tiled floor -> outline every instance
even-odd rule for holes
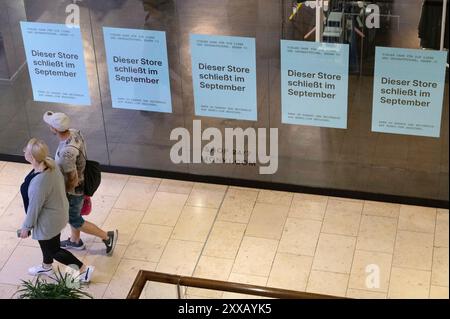
[[[289,289],[357,298],[449,298],[449,214],[448,210],[280,192],[112,174],[104,174],[102,184],[93,199],[94,210],[88,219],[107,229],[119,228],[120,239],[114,255],[110,257],[105,256],[102,243],[93,237],[82,235],[89,248],[75,254],[85,262],[97,266],[88,291],[96,298],[125,298],[137,273],[141,269]],[[18,187],[29,169],[28,165],[0,162],[0,298],[11,298],[21,280],[31,278],[26,273],[27,267],[41,262],[41,253],[35,241],[17,239],[15,233],[24,216]],[[144,298],[171,298],[176,296],[175,287],[153,283],[147,285],[143,293]],[[187,298],[244,298],[248,296],[190,288],[186,290]],[[62,236],[69,234],[67,228]]]

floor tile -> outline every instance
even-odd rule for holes
[[[320,221],[294,218],[288,218],[285,225],[280,243],[278,248],[278,252],[287,253],[298,255],[314,256],[320,233],[322,223]]]
[[[246,225],[238,223],[233,223],[220,221],[216,221],[214,225],[210,234],[203,252],[203,255],[214,257],[229,258],[234,260],[236,256],[240,246],[246,227]]]
[[[192,182],[173,180],[163,179],[160,185],[159,184],[158,192],[163,192],[181,194],[189,195],[192,190],[194,183]]]
[[[348,274],[350,273],[356,242],[356,238],[346,236],[325,234],[323,232],[320,236],[316,252],[313,263],[312,269],[317,270],[334,272]]]
[[[114,229],[118,229],[119,235],[118,244],[124,245],[128,245],[130,242],[143,217],[144,213],[138,211],[130,210],[112,209],[102,228],[106,231]]]
[[[89,294],[94,298],[92,299],[102,299],[105,292],[108,286],[106,283],[90,283],[83,291],[87,292]]]
[[[255,275],[265,277],[269,276],[271,267],[274,259],[278,244],[278,241],[269,239],[250,237],[245,236],[238,252],[232,272],[242,274]]]
[[[193,190],[197,191],[201,191],[214,192],[226,193],[229,187],[226,185],[215,184],[205,183],[194,183],[194,185]]]
[[[344,212],[362,213],[364,202],[359,200],[350,200],[332,197],[328,197],[327,211],[334,211],[339,212],[346,211]]]
[[[412,268],[414,269],[431,271],[432,264],[433,244],[433,235],[431,234],[403,231],[398,231],[394,253],[393,266],[400,267]]]
[[[21,282],[21,280],[30,280],[35,277],[28,275],[28,268],[42,263],[42,254],[40,249],[38,248],[22,246],[17,246],[8,260],[0,272],[0,283],[3,284],[19,285]]]
[[[222,202],[226,192],[227,188],[226,186],[200,183],[195,183],[195,184],[191,192],[186,205],[193,206],[211,208],[219,208]]]
[[[183,194],[179,194],[160,192],[158,191],[155,195],[143,219],[142,223],[146,223],[158,225],[169,226],[175,226],[189,195]]]
[[[268,287],[272,287],[298,291],[305,291],[311,269],[313,258],[305,256],[298,256],[290,254],[281,253],[277,253],[270,274],[267,285]]]
[[[162,180],[163,179],[150,177],[140,176],[130,176],[128,182],[131,183],[142,183],[151,185],[155,185],[158,188]]]
[[[307,287],[307,292],[326,295],[335,296],[339,296],[344,297],[346,294],[347,286],[349,278],[349,275],[330,272],[312,270],[310,275]]]
[[[122,299],[126,298],[139,271],[142,270],[154,271],[156,267],[156,263],[133,260],[123,258],[120,262],[104,294],[104,298],[109,299]]]
[[[217,298],[212,298],[201,296],[197,296],[190,294],[186,293],[185,298],[186,299],[194,299],[192,300],[199,299],[215,299]],[[215,292],[212,290],[211,290],[211,291]]]
[[[31,164],[25,164],[19,163],[7,162],[6,164],[0,172],[0,185],[20,186],[23,182],[26,176],[32,169]]]
[[[324,219],[323,223],[322,232],[332,234],[352,236],[357,236],[358,234],[360,223],[361,218],[361,214],[357,212],[332,210],[327,210]]]
[[[159,262],[159,261],[172,232],[172,227],[152,225],[140,224],[124,255],[125,258],[155,262]]]
[[[260,286],[265,287],[267,282],[268,278],[263,276],[248,275],[242,274],[231,273],[228,279],[229,282],[239,283],[244,284]],[[256,299],[260,298],[259,296],[234,293],[228,292],[224,292],[223,297],[223,299]]]
[[[226,197],[230,197],[233,199],[250,200],[248,201],[256,202],[257,198],[258,198],[259,190],[250,188],[231,187],[227,190]]]
[[[429,296],[430,285],[431,271],[425,271],[402,268],[392,267],[389,291],[388,298],[395,299],[427,299]]]
[[[103,224],[109,215],[118,197],[112,196],[99,195],[95,194],[92,198],[92,212],[87,216],[85,216],[85,219],[99,226]]]
[[[349,298],[356,299],[385,299],[387,298],[387,294],[385,293],[362,290],[354,289],[349,288],[347,291],[347,295],[345,295]]]
[[[18,194],[19,190],[20,189],[16,186],[6,185],[1,185],[0,183],[0,216],[3,214],[13,200],[16,195]]]
[[[288,207],[286,206],[277,205],[261,203],[256,203],[246,230],[246,236],[265,238],[270,239],[279,240],[281,237],[288,212]]]
[[[18,295],[15,295],[17,290],[19,289],[18,286],[14,285],[4,284],[0,284],[0,299],[12,299],[13,297],[17,298]]]
[[[140,299],[178,299],[177,289],[176,285],[162,283],[156,282],[147,282],[141,294]],[[182,287],[182,291],[186,290]]]
[[[194,272],[193,277],[203,278],[222,281],[227,281],[231,271],[233,264],[233,260],[221,258],[213,257],[202,256],[199,261]],[[222,291],[207,290],[203,289],[189,287],[187,290],[187,294],[217,299],[222,297],[223,293]]]
[[[253,210],[258,192],[254,191],[242,190],[230,189],[227,193],[221,206],[218,217],[219,220],[233,222],[244,223],[248,223]]]
[[[0,217],[0,230],[4,231],[8,231],[15,232],[20,228],[25,218],[25,213],[21,197],[20,195],[16,195],[16,196],[12,201],[8,207]]]
[[[432,285],[441,286],[447,286],[448,288],[449,282],[449,248],[434,248],[433,262],[432,267]]]
[[[295,194],[290,209],[289,213],[289,217],[318,220],[318,221],[322,221],[325,215],[325,212],[327,207],[328,197],[324,196],[313,195],[301,194]]]
[[[401,230],[421,232],[434,233],[435,229],[436,215],[436,209],[416,206],[401,205],[398,229]]]
[[[11,255],[14,250],[17,246],[19,244],[20,240],[17,236],[16,232],[10,232],[0,231],[0,271]]]
[[[187,241],[177,240],[170,239],[168,243],[158,265],[156,269],[157,272],[163,272],[173,274],[188,276],[192,276],[194,270],[200,255],[203,245],[203,243]]]
[[[438,210],[437,217],[435,235],[434,247],[449,247],[449,215],[448,210],[444,211],[445,210]]]
[[[378,252],[370,252],[357,250],[355,253],[349,283],[349,288],[364,290],[368,290],[372,292],[380,292],[387,293],[388,291],[390,274],[392,263],[392,255]]]
[[[122,245],[116,245],[113,256],[106,256],[105,247],[104,243],[94,243],[87,246],[87,251],[83,263],[86,265],[91,265],[95,267],[92,278],[92,283],[109,283],[115,272],[120,262],[123,257],[126,247]]]
[[[365,201],[363,211],[363,215],[368,215],[384,217],[398,218],[400,213],[400,206],[402,205],[396,204],[379,202],[369,201]]]
[[[121,193],[114,206],[115,209],[135,210],[144,211],[148,208],[157,189],[158,184],[139,183],[128,181]]]
[[[360,205],[361,205],[365,202],[362,200],[357,199],[342,197],[338,197],[330,196],[329,199],[330,200],[344,202],[349,202],[354,203]]]
[[[449,287],[445,287],[435,286],[432,285],[431,287],[430,294],[430,299],[449,299]]]
[[[201,242],[205,242],[210,231],[216,215],[218,210],[210,208],[198,207],[186,206],[183,210],[177,223],[173,231],[172,236],[173,239],[193,241]]]
[[[129,175],[123,175],[107,173],[102,173],[102,180],[100,185],[95,195],[113,196],[118,197],[122,191],[129,178]]]
[[[357,240],[357,249],[360,250],[376,251],[380,252],[393,253],[394,249],[395,241],[397,230],[397,220],[393,218],[368,215],[363,215],[362,217],[359,234]]]
[[[292,193],[277,191],[264,190],[260,190],[258,195],[257,202],[262,203],[271,204],[276,203],[277,205],[290,206],[293,198],[293,194]]]

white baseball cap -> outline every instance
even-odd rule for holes
[[[46,123],[55,129],[60,132],[64,132],[67,131],[70,127],[70,119],[66,114],[62,113],[56,113],[49,111],[48,111],[44,114],[43,119],[45,123]]]

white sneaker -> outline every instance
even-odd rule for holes
[[[89,283],[91,280],[95,267],[93,266],[87,266],[85,271],[84,272],[80,274],[80,282],[83,283]]]
[[[44,275],[51,276],[54,272],[52,267],[48,268],[43,267],[43,265],[41,264],[32,267],[28,269],[28,274],[32,276]]]

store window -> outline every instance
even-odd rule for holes
[[[305,1],[279,0],[139,0],[60,0],[0,0],[0,154],[20,156],[24,144],[31,136],[40,136],[56,147],[41,117],[46,110],[66,112],[87,138],[90,156],[105,165],[206,176],[232,178],[252,182],[268,182],[327,189],[395,195],[448,201],[448,6],[446,0],[394,0],[372,1],[321,0]],[[175,144],[177,153],[173,161]]]

